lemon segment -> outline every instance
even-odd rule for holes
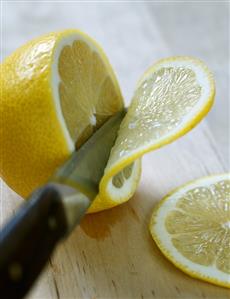
[[[213,103],[215,92],[215,85],[212,75],[203,62],[194,58],[188,57],[174,57],[161,60],[150,68],[139,81],[128,111],[121,124],[115,144],[111,151],[111,154],[105,170],[105,174],[100,184],[100,195],[110,200],[112,205],[117,200],[118,204],[121,202],[114,197],[114,185],[110,183],[119,178],[116,184],[121,184],[123,177],[118,175],[129,165],[146,153],[175,140],[193,128],[207,113],[210,109]],[[135,178],[133,185],[139,180]],[[130,188],[137,188],[131,184]],[[124,197],[124,201],[128,200],[128,197]]]
[[[230,174],[225,174],[204,178],[190,183],[174,191],[163,199],[154,210],[150,224],[150,230],[153,237],[163,254],[179,268],[191,276],[219,285],[230,287]]]

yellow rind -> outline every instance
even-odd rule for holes
[[[1,150],[1,176],[11,188],[25,198],[30,192],[44,182],[57,166],[64,162],[69,155],[69,151],[63,136],[61,127],[55,113],[55,108],[48,78],[50,77],[51,70],[52,52],[54,48],[55,41],[57,37],[53,34],[49,34],[44,37],[42,41],[35,39],[19,49],[10,56],[3,62],[1,76],[0,80],[1,84],[1,108],[0,128],[1,132],[0,136]],[[41,127],[47,128],[47,134],[48,138],[51,142],[48,144],[44,142],[38,145],[34,138],[39,132]],[[37,122],[39,122],[39,126],[32,126],[35,120],[29,107],[33,106],[34,110],[38,111]],[[45,45],[46,47],[42,54],[36,56],[36,47],[41,47]],[[26,73],[28,64],[33,64],[34,69],[30,74]],[[20,93],[20,106],[17,102],[15,95]],[[51,160],[48,167],[45,171],[42,165]],[[57,154],[56,159],[52,161],[54,152]],[[35,157],[32,153],[35,148],[37,152]],[[43,115],[47,115],[47,111],[49,111],[49,117],[43,117]],[[42,173],[46,171],[47,178]],[[42,162],[39,169],[39,163],[40,159]],[[58,148],[58,153],[54,150]],[[23,122],[20,118],[24,117]],[[19,119],[15,118],[17,114]],[[24,153],[24,158],[21,153]]]
[[[196,179],[186,183],[177,188],[174,189],[170,192],[162,199],[160,200],[154,208],[149,225],[149,229],[150,233],[156,244],[162,253],[174,266],[178,268],[191,277],[197,279],[209,282],[210,283],[228,288],[230,288],[230,283],[224,283],[224,282],[214,278],[211,278],[205,275],[201,275],[197,272],[189,269],[181,263],[177,262],[167,249],[164,246],[153,229],[156,222],[157,215],[160,208],[171,196],[179,191],[184,189],[186,187],[193,184],[194,183],[201,182],[204,180],[214,178],[221,176],[226,174],[214,174],[216,175],[207,176],[200,179]]]

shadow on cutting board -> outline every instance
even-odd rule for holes
[[[112,228],[118,223],[122,222],[125,217],[129,217],[133,218],[133,220],[137,222],[141,222],[140,218],[135,210],[135,200],[139,200],[140,194],[139,196],[138,191],[129,201],[119,206],[100,212],[92,214],[86,215],[83,219],[80,224],[81,229],[83,230],[86,235],[94,239],[102,240],[110,236]]]
[[[124,207],[121,206],[108,210],[100,212],[94,214],[86,215],[83,219],[80,224],[81,229],[83,230],[85,234],[94,239],[104,239],[110,235],[111,233],[111,229],[116,223],[121,222],[124,215],[123,208]]]

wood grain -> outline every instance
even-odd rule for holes
[[[229,298],[229,290],[219,287],[191,278],[176,268],[162,256],[151,237],[148,230],[148,225],[152,210],[158,201],[172,189],[190,180],[214,173],[224,173],[224,168],[216,150],[211,136],[204,122],[197,128],[176,142],[143,157],[143,173],[141,183],[134,197],[127,203],[113,209],[85,217],[80,226],[75,229],[69,238],[58,247],[48,266],[28,296],[29,299],[70,298],[148,298],[179,298],[183,299],[206,298]],[[22,200],[2,182],[1,212],[3,221],[12,215]]]
[[[152,210],[158,201],[172,189],[190,180],[211,174],[224,172],[228,168],[217,150],[217,145],[204,122],[186,136],[174,143],[147,155],[143,159],[143,171],[141,183],[134,197],[127,203],[107,211],[87,216],[66,241],[58,247],[48,266],[29,295],[28,299],[52,299],[56,298],[69,299],[75,298],[106,299],[114,298],[125,299],[147,298],[168,299],[191,299],[210,298],[229,299],[229,290],[191,278],[176,268],[163,257],[149,234],[148,225]],[[223,153],[227,152],[227,131],[224,125],[226,118],[221,115],[229,109],[223,109],[227,93],[228,80],[225,69],[227,58],[227,37],[227,17],[222,17],[219,3],[209,4],[179,3],[172,4],[160,3],[95,3],[61,3],[50,2],[45,4],[34,1],[26,5],[19,3],[3,3],[3,20],[4,28],[2,53],[3,57],[28,40],[43,33],[63,28],[79,28],[95,38],[104,48],[116,70],[125,98],[130,99],[137,81],[146,68],[158,59],[171,55],[187,54],[201,57],[213,70],[217,79],[217,102],[213,110],[212,129]],[[16,211],[22,200],[2,182],[1,187],[1,224]]]

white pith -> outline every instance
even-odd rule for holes
[[[61,39],[56,46],[54,53],[52,68],[52,89],[55,106],[58,119],[59,119],[67,145],[70,151],[71,152],[75,150],[75,144],[77,140],[73,140],[71,137],[62,112],[58,87],[61,80],[58,69],[58,62],[62,49],[67,45],[68,45],[72,46],[73,42],[79,40],[83,41],[94,51],[100,55],[99,51],[98,50],[92,41],[83,35],[79,33],[74,33],[72,34],[67,36]],[[94,116],[93,114],[90,122],[93,126],[95,122]]]
[[[178,191],[169,196],[162,204],[157,211],[157,213],[154,217],[155,221],[152,224],[151,231],[153,232],[153,236],[156,236],[157,240],[157,244],[159,242],[162,249],[169,258],[177,264],[183,266],[183,268],[192,274],[196,274],[201,277],[205,277],[229,284],[230,284],[230,275],[221,271],[216,268],[215,264],[208,266],[201,265],[193,262],[188,259],[181,254],[174,246],[171,240],[171,236],[166,229],[165,224],[166,218],[169,212],[173,210],[177,210],[176,206],[178,199],[180,199],[182,195],[191,189],[202,186],[204,187],[222,180],[226,179],[230,179],[230,174],[223,174],[225,175],[220,175],[204,178],[192,183],[187,185]]]

